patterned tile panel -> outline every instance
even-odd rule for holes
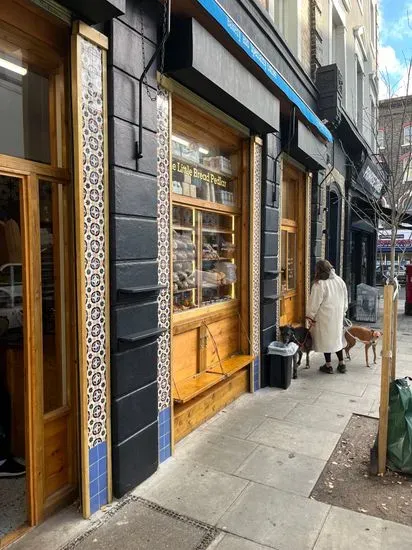
[[[106,377],[107,355],[106,325],[107,321],[105,317],[107,293],[105,282],[105,266],[107,262],[106,254],[105,227],[104,136],[103,89],[103,54],[100,48],[80,37],[81,75],[81,108],[83,164],[83,206],[85,274],[86,336],[88,432],[88,444],[91,449],[106,440],[107,403],[106,394]]]
[[[169,169],[170,165],[169,138],[170,117],[169,108],[169,93],[159,87],[157,99],[157,152],[158,212],[158,277],[159,285],[166,287],[159,293],[158,304],[159,327],[166,329],[158,341],[158,403],[159,411],[163,411],[171,405],[171,306],[170,283],[170,181]]]
[[[261,206],[262,196],[261,192],[262,188],[262,145],[256,141],[253,145],[254,152],[253,157],[254,166],[253,164],[252,215],[252,224],[251,222],[252,234],[251,238],[252,246],[252,276],[251,287],[252,333],[252,352],[256,357],[254,364],[254,375],[253,373],[254,390],[259,389],[260,385],[260,291],[261,280],[260,277],[261,255]]]

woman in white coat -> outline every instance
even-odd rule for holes
[[[313,349],[318,352],[323,352],[325,357],[325,364],[319,370],[324,373],[333,374],[333,369],[331,363],[331,353],[336,352],[339,362],[337,369],[340,373],[346,373],[346,367],[343,358],[343,320],[348,307],[348,297],[346,284],[335,272],[331,264],[326,260],[321,260],[316,263],[315,275],[307,310],[307,317],[312,324],[311,333],[313,340]]]

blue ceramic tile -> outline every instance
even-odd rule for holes
[[[159,455],[159,459],[160,463],[164,462],[166,459],[166,452],[165,450],[161,450]]]
[[[97,481],[98,481],[98,491],[99,493],[106,489],[107,489],[107,477],[106,475],[102,475],[101,477],[100,475]]]
[[[93,464],[93,463],[97,462],[98,458],[98,445],[90,449],[89,450],[89,464]]]
[[[107,445],[106,441],[104,441],[97,446],[98,448],[98,458],[100,459],[106,457],[107,457]]]
[[[100,507],[104,506],[105,505],[108,503],[108,495],[107,488],[100,492],[99,495],[99,503]]]
[[[90,502],[90,509],[92,515],[100,509],[99,499],[99,495],[97,495],[91,499]]]
[[[103,475],[107,473],[107,457],[103,457],[105,458],[100,459],[97,464],[98,464],[98,474],[99,476]]]
[[[93,463],[95,464],[90,465],[89,470],[89,481],[91,482],[97,479],[99,475],[98,466],[98,462]]]
[[[98,481],[97,479],[91,482],[89,487],[90,499],[92,499],[96,496],[97,496],[99,492]]]

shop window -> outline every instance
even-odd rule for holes
[[[408,157],[403,160],[403,181],[406,183],[412,183],[412,161],[409,155],[408,156]]]
[[[203,113],[176,99],[174,105],[172,141],[173,229],[173,308],[175,313],[231,301],[238,297],[240,248],[239,223],[241,210],[240,197],[240,181],[241,141],[217,122],[213,121]]]
[[[0,117],[1,121],[0,130],[0,154],[7,155],[44,163],[50,163],[49,99],[49,91],[50,85],[48,77],[21,62],[18,57],[12,57],[0,51]]]
[[[407,146],[412,144],[412,125],[408,124],[410,125],[406,125],[403,130],[403,145]]]

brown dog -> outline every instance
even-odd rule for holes
[[[345,348],[346,358],[350,360],[350,351],[355,345],[358,340],[365,345],[366,366],[370,367],[368,359],[368,349],[372,346],[374,358],[374,364],[376,364],[376,348],[377,342],[381,335],[379,331],[365,327],[353,325],[345,333],[345,337],[347,344]]]

